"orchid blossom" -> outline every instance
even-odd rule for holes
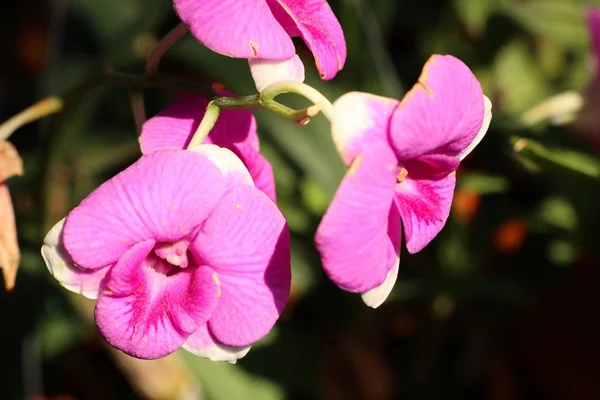
[[[316,242],[326,272],[337,285],[346,290],[361,293],[366,305],[377,307],[387,298],[397,278],[403,229],[408,253],[416,253],[425,247],[442,229],[449,215],[459,162],[481,141],[487,130],[491,119],[491,103],[483,94],[480,85],[468,67],[459,60],[451,56],[434,55],[427,62],[417,83],[401,101],[358,92],[348,93],[334,103],[335,117],[332,124],[332,134],[337,148],[349,168],[317,231]]]
[[[283,80],[304,81],[304,68],[296,53],[292,38],[301,37],[314,55],[316,66],[322,79],[328,80],[333,78],[344,65],[346,57],[346,46],[343,31],[326,0],[174,0],[175,10],[197,40],[215,52],[235,58],[244,58],[249,60],[253,77],[259,91],[271,83]]]
[[[268,333],[282,312],[289,295],[291,281],[289,232],[283,216],[271,199],[256,187],[242,162],[229,150],[205,143],[191,150],[163,150],[144,155],[131,166],[97,188],[47,234],[41,252],[52,275],[67,289],[93,299],[97,298],[95,320],[102,335],[110,345],[138,358],[151,359],[166,356],[180,347],[201,357],[233,362],[247,353],[251,345]]]

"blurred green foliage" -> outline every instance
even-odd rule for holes
[[[184,355],[209,400],[448,398],[485,398],[510,387],[526,399],[552,390],[540,371],[522,370],[525,356],[518,351],[522,319],[543,308],[544,296],[579,268],[598,265],[598,154],[586,138],[568,127],[522,126],[520,115],[546,98],[566,90],[583,90],[594,76],[584,8],[600,1],[556,0],[330,0],[345,30],[349,53],[346,67],[332,82],[319,81],[310,54],[300,41],[295,42],[307,68],[307,82],[333,100],[352,89],[400,98],[412,85],[430,53],[448,53],[459,57],[473,69],[494,105],[494,117],[487,137],[459,170],[456,200],[446,228],[428,248],[417,255],[402,254],[400,278],[389,301],[377,310],[367,309],[358,298],[335,288],[324,275],[312,242],[315,229],[345,170],[331,142],[327,121],[319,116],[304,128],[264,112],[257,112],[262,151],[274,166],[280,207],[287,217],[293,233],[293,297],[275,331],[236,365],[218,364]],[[91,92],[59,117],[16,133],[14,138],[25,159],[27,176],[9,181],[18,213],[23,262],[14,294],[0,294],[2,399],[20,398],[44,387],[48,395],[77,386],[67,378],[74,365],[97,365],[85,343],[100,343],[94,327],[67,294],[50,277],[39,254],[40,240],[48,229],[99,184],[140,156],[126,88],[103,88]],[[19,77],[24,84],[33,76],[39,83],[38,91],[18,100],[21,107],[41,96],[63,92],[108,69],[141,73],[148,48],[178,23],[168,0],[73,0],[66,6],[57,1],[48,6],[46,33],[52,51],[48,65],[42,71]],[[184,76],[189,79],[220,82],[239,94],[251,94],[254,89],[246,62],[216,55],[186,36],[161,63],[161,73]],[[113,370],[105,379],[90,382],[89,392],[79,388],[79,398],[95,398],[93,385],[108,385],[118,398],[136,398]],[[144,92],[149,116],[161,110],[177,93],[154,89]],[[530,156],[513,151],[514,141],[524,138],[542,150]],[[488,366],[494,361],[515,372],[510,380]],[[6,16],[30,12],[14,4]],[[4,25],[17,31],[19,19],[7,19]],[[539,158],[540,153],[559,158],[558,167],[546,157]],[[86,356],[64,357],[80,350]],[[561,161],[573,168],[560,168]]]

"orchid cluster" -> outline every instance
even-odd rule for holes
[[[276,190],[272,167],[260,151],[257,123],[249,107],[262,106],[304,125],[320,112],[330,120],[332,139],[348,170],[317,230],[315,241],[326,275],[343,290],[360,294],[367,306],[378,307],[387,299],[398,277],[402,237],[409,253],[417,253],[429,244],[443,228],[449,216],[459,164],[483,138],[491,121],[491,104],[471,70],[460,60],[450,55],[432,55],[414,87],[400,100],[356,92],[346,93],[332,104],[314,89],[304,83],[304,68],[291,39],[300,36],[312,53],[321,79],[332,79],[345,64],[346,48],[343,31],[330,6],[324,0],[174,0],[174,7],[184,25],[201,44],[218,53],[247,60],[259,94],[239,97],[214,84],[212,99],[196,93],[184,93],[174,102],[142,125],[139,140],[142,155],[136,162],[97,188],[50,230],[43,242],[42,255],[52,276],[67,289],[96,300],[95,320],[101,334],[110,345],[134,357],[149,359],[161,358],[180,348],[210,360],[235,362],[270,331],[286,307],[291,285],[290,234],[285,217],[276,205]],[[292,110],[272,100],[284,91],[305,96],[315,104],[303,110]]]

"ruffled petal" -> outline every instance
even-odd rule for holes
[[[390,129],[390,139],[399,160],[407,160],[423,155],[433,153],[451,156],[457,156],[466,149],[475,139],[483,124],[485,113],[484,97],[479,83],[471,71],[463,62],[452,56],[433,55],[425,65],[417,84],[407,93],[393,114]]]
[[[176,242],[187,236],[200,225],[213,210],[224,192],[224,180],[221,171],[205,155],[185,150],[168,150],[143,156],[131,166],[100,186],[85,199],[67,217],[63,233],[64,246],[77,266],[83,269],[96,269],[115,263],[121,255],[135,244],[150,239],[160,242]]]
[[[223,345],[214,338],[209,332],[207,324],[203,324],[200,328],[190,335],[182,347],[189,352],[197,356],[215,361],[222,361],[234,363],[239,359],[244,357],[249,351],[251,346],[232,347]]]
[[[44,239],[41,253],[47,267],[56,280],[64,287],[73,292],[81,294],[86,297],[92,299],[97,299],[100,288],[100,283],[107,273],[110,267],[106,267],[95,270],[84,270],[80,269],[75,266],[71,257],[64,247],[62,236],[65,221],[65,217],[48,232]]]
[[[262,92],[265,88],[274,83],[281,81],[291,81],[304,82],[305,78],[305,72],[303,63],[296,54],[292,58],[283,60],[275,60],[249,59],[250,70],[258,92]]]
[[[219,288],[212,269],[205,266],[182,269],[174,267],[151,253],[155,241],[149,240],[136,245],[124,254],[110,271],[102,285],[95,311],[95,320],[102,335],[109,344],[137,358],[152,359],[163,357],[171,353],[181,346],[191,334],[207,321],[217,304]]]
[[[408,177],[396,187],[396,203],[401,214],[407,248],[410,253],[415,253],[421,250],[434,239],[444,226],[449,215],[455,187],[456,174],[452,173],[445,178],[433,180],[415,177],[409,173]]]
[[[291,281],[289,232],[284,217],[276,206],[265,194],[253,187],[247,186],[238,186],[228,192],[205,223],[190,247],[193,253],[202,264],[210,265],[217,273],[221,286],[221,295],[218,306],[208,324],[211,333],[222,344],[236,347],[249,345],[265,336],[276,322],[288,299]]]
[[[351,163],[353,159],[373,142],[378,142],[382,144],[388,144],[388,131],[391,116],[398,105],[399,101],[366,93],[356,92],[351,92],[342,96],[334,102],[334,119],[332,123],[332,137],[338,151],[347,165]]]
[[[317,230],[315,242],[320,253],[325,273],[341,288],[353,292],[364,293],[382,284],[389,272],[398,262],[401,233],[399,215],[393,206],[394,190],[398,168],[395,157],[391,149],[384,145],[374,145],[355,158]]]
[[[300,36],[314,55],[317,68],[322,79],[331,80],[344,66],[347,54],[346,44],[342,28],[327,1],[321,0],[267,0],[276,18],[283,26],[291,37]]]
[[[187,24],[193,36],[207,47],[214,51],[227,56],[238,58],[286,59],[291,57],[296,53],[292,40],[271,12],[265,0],[246,0],[242,1],[234,0],[173,0],[174,6],[177,13],[183,22]]]

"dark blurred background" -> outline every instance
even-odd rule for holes
[[[419,255],[401,254],[401,275],[389,300],[376,311],[365,307],[358,297],[335,288],[323,274],[312,240],[317,225],[345,170],[331,143],[326,120],[321,116],[303,128],[265,112],[257,112],[262,150],[274,165],[279,200],[293,233],[293,295],[276,329],[235,366],[198,359],[182,351],[160,361],[137,361],[105,346],[90,318],[93,304],[71,295],[51,278],[40,255],[41,240],[48,229],[95,187],[139,156],[128,89],[116,87],[95,88],[62,114],[22,128],[11,139],[24,158],[26,175],[8,181],[17,213],[22,262],[14,292],[0,292],[0,399],[209,399],[213,400],[338,399],[600,399],[600,298],[598,181],[558,168],[541,167],[515,153],[510,141],[519,136],[534,140],[585,167],[598,168],[597,151],[587,138],[568,126],[523,125],[521,115],[547,97],[569,90],[581,91],[593,80],[594,68],[583,7],[600,1],[546,0],[330,0],[345,30],[349,53],[345,69],[331,82],[320,82],[314,72],[311,55],[299,40],[296,44],[308,70],[307,81],[333,100],[346,91],[359,90],[399,98],[412,86],[430,53],[452,53],[472,67],[494,105],[494,117],[488,136],[461,167],[451,218],[439,236]],[[142,73],[145,56],[157,41],[178,23],[169,0],[5,0],[0,9],[0,120],[4,120],[39,99],[75,87],[89,77],[110,70]],[[224,83],[240,95],[254,92],[246,62],[215,55],[187,36],[161,63],[161,73]],[[144,91],[150,117],[178,93],[155,89]]]

